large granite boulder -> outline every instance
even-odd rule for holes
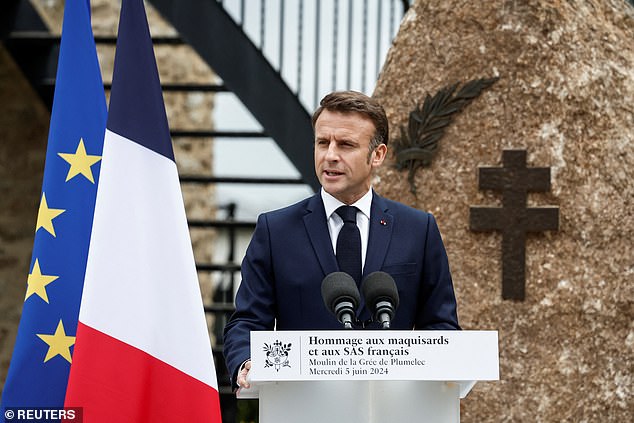
[[[459,305],[459,315],[463,328],[499,330],[501,381],[480,383],[462,403],[462,422],[555,422],[619,422],[632,420],[634,350],[634,52],[634,7],[624,0],[543,0],[488,2],[426,0],[416,2],[407,13],[387,59],[374,95],[383,102],[391,122],[391,151],[402,150],[400,127],[407,127],[409,113],[426,98],[458,81],[457,93],[467,82],[482,78],[500,78],[453,114],[434,152],[418,156],[426,159],[406,163],[405,169],[397,169],[397,154],[392,154],[374,184],[382,194],[435,214],[448,249]],[[480,188],[488,168],[508,167],[505,154],[522,156],[524,150],[527,168],[549,168],[547,191],[528,193],[526,207],[538,209],[548,206],[558,212],[557,230],[535,227],[524,242],[508,247],[500,230],[474,231],[474,207],[502,207],[502,191]],[[523,296],[502,296],[503,264],[506,272],[525,264]],[[521,243],[525,248],[524,262],[502,259],[503,246],[513,254]],[[520,222],[517,213],[503,221]],[[412,181],[408,180],[408,165],[414,168]],[[541,219],[528,222],[539,227]]]

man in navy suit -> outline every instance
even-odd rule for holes
[[[342,328],[335,316],[324,305],[321,294],[321,283],[326,275],[340,270],[337,260],[337,238],[344,223],[337,210],[341,205],[357,206],[356,221],[361,240],[361,271],[363,276],[379,270],[390,274],[396,283],[401,302],[391,322],[392,329],[459,329],[454,293],[447,256],[433,215],[378,196],[371,188],[372,172],[382,164],[387,154],[388,122],[382,105],[357,91],[333,92],[323,98],[312,119],[315,134],[314,147],[315,170],[322,187],[319,193],[296,204],[259,216],[254,234],[242,264],[242,282],[235,298],[236,310],[225,328],[224,347],[226,362],[237,387],[248,387],[247,376],[250,366],[250,330],[301,330]],[[369,319],[369,313],[362,303],[358,316],[360,322]]]

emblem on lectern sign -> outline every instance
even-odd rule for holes
[[[277,339],[274,343],[270,344],[264,343],[263,349],[266,353],[265,368],[274,367],[276,371],[279,371],[281,367],[291,367],[289,360],[289,353],[291,349],[291,343],[284,344]]]

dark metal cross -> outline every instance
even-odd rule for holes
[[[550,230],[558,230],[559,212],[558,207],[527,208],[527,192],[542,192],[550,190],[550,168],[526,168],[526,150],[503,150],[503,168],[479,168],[479,189],[488,189],[502,192],[502,207],[482,207],[476,206],[470,208],[470,228],[474,231],[502,231],[502,299],[525,300],[525,251],[526,233]]]

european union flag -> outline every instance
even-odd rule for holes
[[[66,0],[61,42],[40,205],[35,231],[35,239],[22,314],[14,350],[2,397],[2,410],[6,407],[63,407],[73,350],[90,238],[107,114],[104,92],[90,20],[90,5],[88,0]]]

